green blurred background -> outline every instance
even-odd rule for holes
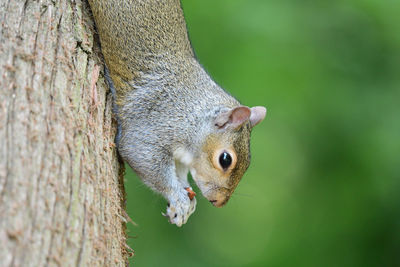
[[[227,206],[221,209],[215,208],[199,194],[197,210],[182,228],[170,225],[160,212],[166,209],[166,201],[143,185],[129,167],[127,172],[126,181],[128,213],[139,226],[128,225],[130,239],[128,243],[136,252],[131,261],[135,266],[400,266],[400,0],[334,0],[328,1],[306,0],[210,0],[196,1],[184,0],[183,5],[191,40],[199,60],[215,80],[247,106],[264,105],[268,108],[267,119],[252,132],[252,163]]]

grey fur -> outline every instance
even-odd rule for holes
[[[169,68],[168,64],[160,64],[160,68],[148,73],[140,75],[140,79],[130,82],[133,89],[126,97],[126,104],[120,110],[122,125],[122,134],[119,147],[120,154],[137,172],[146,177],[146,183],[157,185],[157,181],[164,175],[166,166],[173,166],[172,152],[181,146],[194,154],[201,149],[206,135],[218,130],[214,125],[214,120],[219,113],[240,105],[238,101],[233,98],[213,82],[193,57],[182,66],[185,70]],[[163,188],[153,188],[158,191],[163,191]]]

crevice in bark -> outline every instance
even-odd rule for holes
[[[86,239],[86,214],[87,210],[86,203],[85,201],[83,208],[84,208],[84,214],[85,214],[83,222],[82,233],[82,237],[79,250],[78,255],[76,266],[82,266],[82,256]],[[86,200],[86,196],[85,194],[85,198]]]

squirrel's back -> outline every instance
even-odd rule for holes
[[[123,81],[132,81],[141,73],[145,72],[150,69],[161,60],[176,60],[180,58],[194,57],[186,29],[186,25],[181,8],[179,0],[114,0],[110,1],[100,0],[89,0],[101,40],[102,51],[111,76],[120,94],[124,95],[124,91],[129,90]]]

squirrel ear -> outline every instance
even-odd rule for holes
[[[265,118],[267,110],[265,107],[259,106],[255,106],[257,107],[252,107],[251,109],[250,122],[252,127],[253,127],[259,123]]]
[[[232,109],[226,112],[219,114],[218,116],[215,120],[215,125],[219,127],[220,128],[227,126],[234,128],[236,128],[240,126],[250,118],[251,114],[251,109],[245,106],[241,106]]]

